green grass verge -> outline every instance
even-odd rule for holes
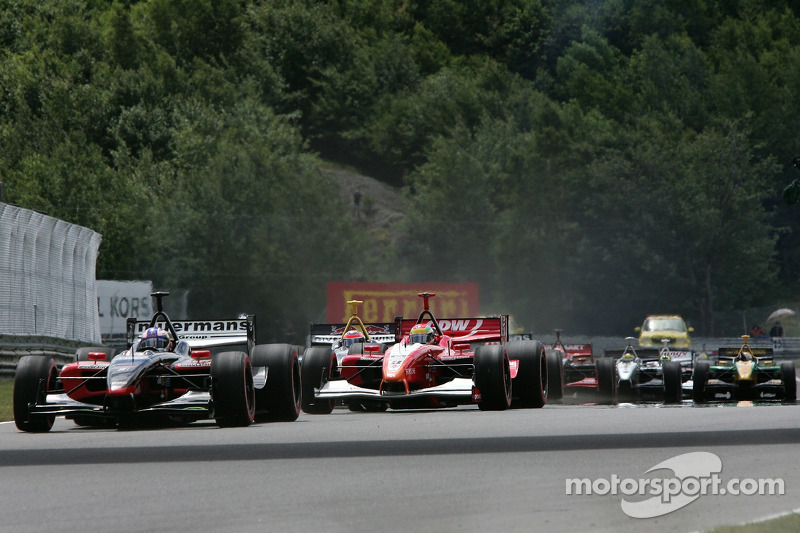
[[[12,397],[13,395],[13,379],[5,379],[0,381],[0,421],[9,421],[13,419]]]
[[[710,530],[706,533],[794,533],[800,530],[800,514],[793,513],[788,515],[770,520],[756,523],[737,526],[724,526]]]

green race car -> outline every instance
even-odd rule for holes
[[[772,348],[750,347],[749,342],[749,335],[743,335],[743,345],[739,348],[720,348],[717,363],[713,365],[710,361],[696,360],[694,367],[692,381],[692,396],[696,403],[711,401],[737,401],[741,400],[794,402],[796,398],[796,376],[794,362],[786,361],[774,364]]]

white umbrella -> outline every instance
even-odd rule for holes
[[[794,311],[788,308],[781,308],[772,312],[767,319],[767,322],[793,316],[797,315]]]

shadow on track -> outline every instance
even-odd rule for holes
[[[0,451],[0,467],[17,466],[159,463],[182,462],[251,461],[298,459],[322,459],[379,457],[455,455],[466,454],[542,452],[651,448],[733,446],[758,446],[782,444],[800,444],[800,428],[779,428],[772,429],[695,432],[679,432],[508,437],[356,441],[170,446],[139,448],[132,447],[65,449],[25,449]]]

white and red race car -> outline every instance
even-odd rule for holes
[[[615,372],[613,358],[594,358],[592,343],[574,344],[564,343],[561,339],[561,330],[556,330],[556,341],[548,350],[548,358],[553,352],[562,360],[561,371],[563,377],[561,383],[564,397],[591,397],[601,402],[613,402],[615,398]],[[552,368],[554,364],[548,359]]]
[[[331,413],[335,400],[344,400],[350,405],[359,404],[367,410],[445,407],[475,403],[483,410],[500,410],[509,408],[513,403],[527,407],[541,407],[546,403],[549,383],[544,346],[535,340],[508,342],[508,317],[437,319],[430,310],[429,301],[436,293],[419,293],[423,301],[423,310],[417,319],[395,318],[395,344],[363,343],[354,344],[340,361],[330,346],[312,346],[303,354],[303,411],[314,414]],[[416,327],[430,331],[429,337],[423,340],[411,333]]]
[[[81,426],[130,427],[145,425],[183,424],[205,419],[213,419],[221,426],[247,426],[257,419],[293,421],[299,416],[301,385],[297,349],[287,344],[255,345],[255,316],[227,320],[173,321],[163,312],[161,299],[169,293],[159,292],[152,294],[156,299],[158,310],[148,322],[127,321],[129,348],[116,355],[114,349],[103,347],[80,348],[75,361],[58,370],[52,357],[33,355],[23,357],[18,364],[14,384],[13,405],[16,427],[25,432],[45,432],[51,430],[56,416],[65,416]],[[151,328],[168,331],[175,345],[164,349],[154,349],[138,339],[138,333]]]

